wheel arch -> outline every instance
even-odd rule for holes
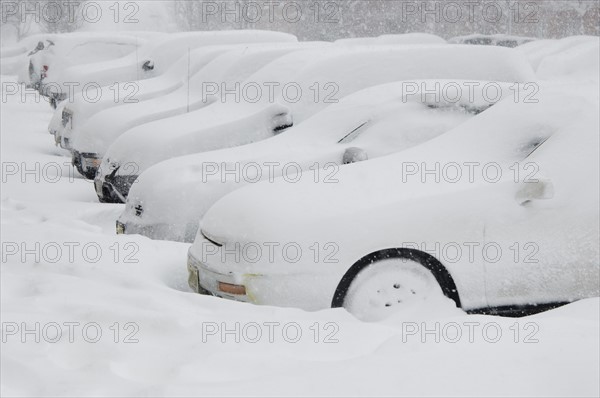
[[[440,286],[445,296],[451,299],[456,303],[457,307],[461,308],[461,302],[459,293],[455,283],[452,277],[444,265],[434,257],[427,253],[416,249],[400,248],[391,248],[373,252],[363,257],[353,264],[344,275],[340,281],[335,291],[331,305],[332,308],[338,308],[343,306],[349,287],[359,273],[367,267],[379,261],[392,258],[406,259],[416,261],[431,272]]]

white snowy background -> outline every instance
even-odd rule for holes
[[[464,314],[448,300],[432,303],[428,311],[395,317],[379,323],[361,323],[341,308],[311,313],[293,309],[256,306],[193,294],[187,286],[186,256],[188,244],[150,240],[141,236],[115,235],[115,222],[124,205],[99,204],[90,181],[83,180],[71,167],[68,153],[55,147],[46,127],[53,113],[45,100],[24,89],[10,96],[5,89],[13,86],[16,76],[2,76],[0,142],[2,165],[1,204],[2,261],[0,266],[2,339],[0,371],[2,396],[223,396],[242,395],[275,396],[324,395],[349,396],[600,396],[600,299],[588,299],[523,319]],[[155,21],[136,28],[171,31],[181,27],[186,14],[171,10],[172,19],[162,18],[163,11],[150,7],[145,21]],[[565,57],[554,54],[555,64],[545,64],[543,77],[556,79],[560,73],[576,78]],[[593,34],[584,23],[557,33],[545,32],[547,37],[568,34]],[[588,13],[590,3],[573,1],[572,13]],[[334,35],[324,29],[312,40]],[[96,25],[82,29],[98,30],[112,27]],[[348,2],[356,12],[360,4]],[[376,29],[387,30],[383,21]],[[598,71],[587,71],[587,79]]]

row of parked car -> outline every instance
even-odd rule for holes
[[[56,110],[48,128],[57,145],[71,152],[73,164],[82,176],[93,181],[100,202],[126,203],[116,225],[117,233],[193,243],[188,254],[189,286],[196,292],[252,303],[297,307],[312,310],[343,306],[361,319],[379,319],[399,310],[416,308],[435,297],[446,296],[463,309],[474,312],[519,311],[531,305],[543,308],[599,294],[598,169],[590,166],[598,159],[598,84],[543,84],[537,80],[541,59],[556,53],[557,43],[526,38],[466,38],[449,42],[429,34],[388,35],[377,38],[346,39],[335,42],[299,42],[292,34],[245,30],[183,33],[68,34],[29,38],[20,46],[32,51],[3,50],[3,61],[22,67],[21,81],[49,98]],[[569,38],[568,50],[593,55],[598,51],[598,38]],[[96,91],[93,101],[86,95],[91,85]]]

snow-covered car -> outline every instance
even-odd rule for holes
[[[407,33],[405,34],[388,34],[375,37],[363,37],[339,39],[334,42],[337,45],[386,45],[393,44],[397,45],[428,44],[443,44],[447,41],[436,35],[424,33]]]
[[[277,32],[255,30],[241,31],[207,31],[176,33],[165,35],[160,35],[153,40],[149,40],[134,53],[115,59],[72,66],[65,69],[59,69],[56,75],[48,75],[41,83],[40,89],[42,93],[58,101],[64,100],[79,93],[88,86],[99,87],[110,85],[119,82],[139,80],[154,77],[166,72],[173,62],[197,47],[209,45],[216,43],[221,44],[253,42],[259,43],[268,42],[280,42],[293,43],[297,42],[297,38],[289,34]],[[83,53],[81,57],[93,58],[96,54],[105,55],[104,49],[94,49],[91,45],[84,44],[78,46]],[[63,54],[59,59],[65,59]],[[88,56],[88,52],[93,54]]]
[[[124,57],[131,54],[149,42],[145,35],[137,35],[130,33],[125,34],[92,32],[86,33],[77,32],[53,36],[37,43],[36,47],[30,52],[28,69],[30,85],[34,88],[39,90],[40,94],[50,98],[52,105],[58,100],[64,99],[70,88],[63,83],[71,84],[76,82],[68,71],[78,67],[86,68],[95,63],[103,63]],[[94,79],[92,74],[85,83]]]
[[[533,41],[537,38],[529,37],[514,36],[502,34],[489,35],[477,34],[471,34],[473,35],[459,36],[448,39],[448,43],[455,44],[484,45],[500,46],[505,47],[514,48]]]
[[[209,62],[214,59],[226,49],[225,45],[236,45],[256,43],[295,42],[295,37],[289,35],[262,31],[221,31],[217,32],[198,32],[192,35],[185,35],[178,40],[175,47],[172,42],[172,37],[163,45],[169,48],[169,63],[165,66],[169,69],[157,68],[155,77],[143,80],[115,83],[100,88],[98,93],[94,93],[95,100],[91,101],[79,96],[64,102],[58,107],[48,129],[50,133],[55,135],[55,142],[66,149],[70,149],[68,143],[64,143],[64,138],[69,138],[71,132],[63,130],[77,130],[93,115],[98,112],[120,104],[136,102],[165,95],[179,88]],[[162,44],[155,50],[159,54],[165,54]],[[178,58],[178,62],[172,65],[172,60]]]
[[[220,100],[220,95],[209,95],[204,83],[209,83],[220,87],[224,85],[229,87],[244,80],[269,63],[286,54],[316,45],[313,43],[269,43],[265,44],[242,45],[217,57],[203,68],[182,87],[164,96],[104,110],[94,115],[77,131],[72,133],[72,163],[82,175],[93,180],[102,159],[108,148],[118,137],[136,126],[145,129],[150,129],[150,122],[181,115],[210,106]],[[167,130],[160,133],[168,135]]]
[[[508,98],[451,131],[400,153],[342,167],[337,174],[338,184],[316,183],[310,177],[291,183],[283,179],[246,186],[225,196],[207,212],[188,255],[189,284],[195,291],[241,301],[314,310],[342,306],[363,320],[379,319],[396,311],[416,314],[425,305],[449,298],[459,307],[471,312],[518,311],[532,305],[541,308],[599,295],[599,172],[593,165],[599,157],[598,99],[593,87],[544,88],[538,103],[525,103]]]
[[[466,121],[496,103],[484,100],[481,89],[471,95],[466,81],[435,81],[418,82],[419,89],[406,96],[407,86],[405,82],[395,82],[362,90],[345,98],[299,125],[271,139],[233,148],[180,157],[161,162],[145,171],[132,186],[126,202],[126,208],[117,222],[117,232],[129,234],[140,234],[151,238],[192,242],[197,232],[199,221],[213,204],[228,193],[246,185],[272,179],[291,172],[298,172],[318,175],[317,169],[321,168],[322,177],[335,182],[336,171],[341,165],[379,157],[404,150],[436,137]],[[431,96],[422,98],[422,92],[434,92],[436,85],[455,84],[457,101],[451,103]],[[503,95],[512,95],[509,86],[505,83],[502,87]],[[492,82],[478,82],[481,87]]]
[[[368,87],[390,82],[414,79],[472,79],[476,81],[487,80],[506,82],[526,82],[534,79],[533,71],[525,59],[513,50],[493,47],[434,46],[391,46],[345,47],[337,54],[331,49],[332,55],[305,68],[297,74],[288,77],[301,88],[297,91],[305,94],[291,102],[281,96],[267,102],[266,106],[286,109],[296,125],[347,95]],[[180,156],[247,144],[272,137],[280,132],[272,128],[270,119],[264,117],[265,104],[240,101],[185,115],[172,121],[164,119],[150,125],[140,126],[125,133],[109,147],[102,164],[102,172],[96,176],[96,190],[101,200],[121,200],[127,196],[130,187],[140,173],[161,161]],[[314,87],[321,88],[320,99],[315,99]],[[249,122],[249,113],[259,116]],[[178,126],[175,130],[165,135],[174,126]],[[106,190],[111,194],[105,198]]]

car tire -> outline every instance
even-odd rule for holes
[[[338,285],[332,301],[332,307],[343,307],[359,319],[369,321],[381,320],[396,312],[408,310],[412,311],[429,301],[447,297],[453,300],[460,309],[460,299],[454,282],[447,270],[434,258],[426,253],[405,249],[387,249],[363,257],[348,270]]]

